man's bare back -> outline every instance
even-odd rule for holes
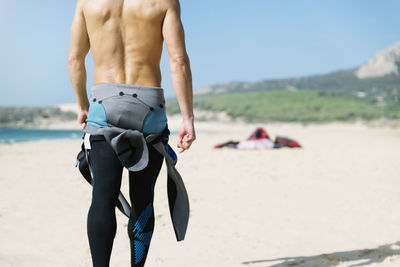
[[[86,93],[86,71],[84,63],[84,59],[91,48],[94,62],[94,84],[107,83],[119,83],[161,87],[161,80],[160,63],[163,41],[165,41],[168,51],[173,85],[181,110],[183,118],[178,145],[183,150],[188,149],[195,137],[193,123],[192,83],[189,59],[186,52],[183,27],[180,18],[180,6],[178,0],[78,0],[75,16],[71,28],[71,42],[68,62],[72,85],[75,91],[81,112],[78,118],[79,123],[84,127],[89,104]]]
[[[160,86],[161,82],[161,74],[159,65],[162,51],[163,36],[162,35],[162,24],[167,8],[166,1],[156,0],[87,0],[83,6],[83,12],[86,22],[89,39],[95,65],[95,84],[107,82],[135,84],[150,86]]]

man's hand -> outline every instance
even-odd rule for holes
[[[80,110],[78,113],[78,119],[77,117],[78,122],[80,125],[83,130],[86,126],[86,122],[85,120],[86,120],[88,116],[88,111],[86,110]]]
[[[196,139],[194,125],[194,119],[184,119],[179,130],[179,138],[177,146],[180,150],[179,153],[181,153],[190,148],[192,142]]]

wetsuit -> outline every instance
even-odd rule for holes
[[[87,228],[90,247],[94,267],[108,267],[114,238],[116,231],[116,226],[115,208],[121,184],[121,178],[123,166],[115,153],[105,139],[100,139],[92,138],[91,145],[90,162],[94,178],[92,200],[88,215]],[[132,208],[128,224],[128,234],[130,239],[131,255],[131,266],[143,266],[146,258],[154,226],[153,198],[154,186],[163,161],[163,156],[151,146],[149,144],[149,163],[145,169],[137,172],[129,172],[129,192]]]
[[[101,84],[93,87],[91,91],[91,102],[85,131],[88,138],[90,150],[90,164],[93,180],[92,202],[88,213],[87,228],[89,242],[94,267],[108,267],[114,238],[116,233],[116,223],[115,208],[120,190],[123,167],[129,168],[129,193],[132,206],[128,224],[128,235],[130,240],[131,254],[131,266],[144,266],[154,227],[154,215],[153,208],[154,188],[164,157],[161,152],[165,153],[163,145],[147,142],[149,137],[162,133],[167,128],[167,121],[165,113],[163,90],[157,87],[148,87],[118,84]],[[168,192],[170,199],[170,209],[175,231],[178,241],[183,239],[186,231],[189,208],[185,189],[179,173],[176,172],[179,179],[171,179],[168,175]],[[168,173],[172,171],[173,178],[175,168],[171,166],[171,159],[167,158]],[[128,149],[122,146],[128,144]]]

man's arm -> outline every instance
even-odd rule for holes
[[[78,0],[76,8],[74,17],[71,28],[70,45],[68,59],[68,65],[72,86],[74,90],[78,104],[79,110],[78,119],[78,123],[83,127],[85,127],[85,119],[87,118],[87,114],[89,106],[89,103],[86,91],[86,77],[85,58],[90,48],[89,38],[87,31],[86,24],[82,8],[82,0]]]
[[[163,24],[162,32],[167,48],[170,61],[170,67],[173,85],[177,98],[183,118],[183,121],[179,133],[179,137],[178,146],[181,152],[189,148],[191,144],[195,139],[194,123],[193,104],[192,78],[189,58],[186,51],[184,35],[184,31],[180,17],[180,6],[178,0],[170,0],[171,4],[166,13]]]

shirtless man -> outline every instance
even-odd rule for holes
[[[163,42],[165,40],[168,52],[173,85],[183,117],[179,132],[178,147],[180,153],[188,149],[195,139],[194,120],[192,98],[192,81],[189,60],[185,47],[184,32],[180,17],[180,9],[179,0],[78,0],[71,28],[71,36],[68,63],[71,81],[79,107],[78,122],[84,130],[89,125],[102,125],[102,121],[95,121],[98,117],[96,113],[102,102],[95,99],[90,102],[86,93],[86,80],[85,57],[91,48],[94,62],[94,87],[121,88],[120,95],[127,95],[128,90],[135,90],[133,95],[139,100],[142,92],[146,95],[148,91],[159,93],[161,84],[160,62]],[[91,165],[94,178],[92,201],[87,221],[88,236],[94,267],[108,266],[114,237],[116,232],[115,205],[121,182],[122,166],[114,152],[106,142],[97,142],[92,144],[91,157]],[[149,145],[149,165],[139,172],[129,172],[130,196],[133,211],[128,224],[128,233],[131,240],[131,266],[144,266],[154,225],[154,214],[151,208],[151,215],[143,230],[149,239],[140,246],[136,245],[137,237],[132,234],[140,214],[144,215],[146,207],[152,207],[154,184],[160,170],[163,157]],[[161,102],[159,108],[162,114],[164,108]]]

